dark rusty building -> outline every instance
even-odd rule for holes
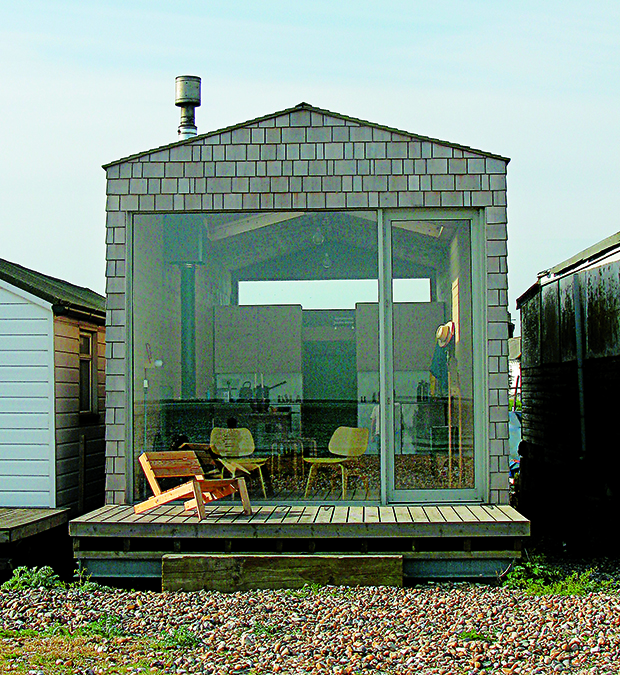
[[[620,376],[620,232],[541,274],[535,284],[518,299],[522,325],[522,385],[523,405],[521,454],[522,462],[519,508],[533,522],[533,532],[551,543],[578,551],[608,551],[618,547],[617,541],[609,536],[609,524],[618,512],[618,473],[620,469],[620,454],[617,448],[618,383]]]

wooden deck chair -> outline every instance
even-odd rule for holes
[[[239,491],[244,513],[248,515],[253,514],[244,478],[205,478],[202,467],[194,450],[184,450],[161,452],[147,452],[140,455],[139,460],[154,496],[134,506],[134,512],[138,514],[175,500],[185,500],[185,510],[196,509],[199,521],[205,518],[205,503],[219,499]],[[170,477],[190,477],[191,480],[163,492],[157,480]]]
[[[340,426],[335,430],[329,442],[328,447],[331,457],[304,457],[304,461],[310,465],[310,469],[304,498],[307,498],[312,482],[316,476],[317,468],[340,468],[341,474],[342,490],[341,499],[345,499],[349,477],[356,476],[363,481],[367,498],[369,490],[368,478],[359,469],[359,459],[367,450],[369,435],[369,430],[365,428],[356,428]]]

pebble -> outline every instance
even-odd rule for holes
[[[615,592],[573,596],[529,596],[519,591],[481,584],[437,583],[404,588],[374,587],[355,588],[333,587],[255,591],[227,594],[215,592],[171,593],[114,590],[83,593],[76,590],[37,589],[0,592],[0,623],[3,630],[44,629],[52,619],[73,631],[90,623],[110,621],[116,631],[99,643],[102,665],[93,663],[90,673],[107,672],[102,661],[112,656],[116,664],[124,664],[124,646],[129,640],[178,634],[193,636],[195,644],[185,642],[176,649],[148,652],[148,641],[144,643],[150,669],[172,675],[236,673],[257,673],[355,675],[364,673],[448,675],[455,673],[524,675],[563,672],[579,675],[620,673],[620,594]]]

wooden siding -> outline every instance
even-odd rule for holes
[[[69,507],[76,513],[96,508],[103,503],[105,468],[104,464],[105,440],[105,333],[102,327],[65,317],[56,317],[54,327],[55,363],[56,429],[56,476],[57,506]],[[79,342],[80,330],[88,331],[98,338],[94,343],[97,347],[95,360],[96,378],[96,405],[93,413],[79,413]]]
[[[555,541],[607,550],[618,545],[609,537],[608,526],[620,513],[617,478],[620,472],[620,455],[617,451],[615,419],[618,407],[618,383],[620,379],[620,325],[619,312],[620,264],[616,262],[575,273],[548,284],[522,304],[523,355],[522,370],[522,454],[519,508],[537,523],[539,533]],[[582,434],[577,355],[577,334],[583,347],[583,402],[585,433],[585,448],[582,444]],[[581,326],[576,321],[575,300],[581,307]]]
[[[52,357],[52,312],[49,304],[4,282],[0,282],[0,507],[55,507],[53,448],[54,418]]]

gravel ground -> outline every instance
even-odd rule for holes
[[[206,673],[213,674],[312,673],[349,674],[372,673],[458,674],[491,673],[620,673],[620,594],[596,593],[581,597],[529,596],[516,591],[479,584],[450,583],[421,585],[409,588],[366,587],[352,589],[333,587],[223,594],[214,592],[172,593],[113,591],[84,592],[51,590],[0,591],[0,620],[4,630],[29,629],[41,630],[58,623],[74,630],[98,620],[125,634],[102,639],[88,674],[113,673],[118,665],[136,657],[126,654],[123,644],[136,635],[146,643],[174,630],[197,637],[195,645],[169,650],[146,648],[146,667],[135,667],[129,672],[160,673]]]

